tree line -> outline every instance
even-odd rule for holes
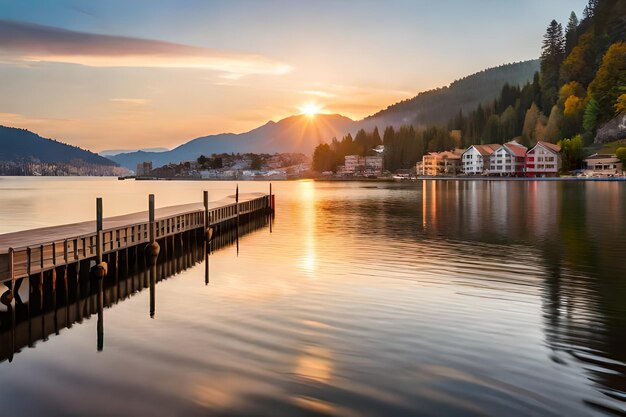
[[[313,157],[314,169],[318,171],[333,171],[342,164],[344,156],[350,154],[367,155],[374,144],[380,141],[385,146],[384,167],[390,171],[413,167],[426,152],[449,150],[455,147],[467,147],[473,144],[502,143],[514,139],[527,146],[532,146],[539,140],[561,144],[565,170],[579,167],[584,154],[583,148],[593,142],[597,129],[617,115],[626,112],[626,25],[623,20],[626,15],[626,0],[589,0],[580,20],[573,11],[565,28],[555,20],[550,22],[544,35],[541,49],[540,70],[531,81],[522,86],[505,84],[496,99],[489,103],[482,104],[465,114],[460,106],[457,114],[446,124],[417,129],[410,125],[395,129],[387,126],[381,139],[377,128],[371,132],[359,131],[354,139],[349,135],[316,148]],[[407,106],[409,102],[400,103],[399,107]]]

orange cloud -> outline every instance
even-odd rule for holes
[[[292,71],[292,66],[261,55],[234,52],[138,38],[85,33],[28,23],[0,20],[0,53],[6,59],[15,59],[25,62],[52,62],[83,65],[94,67],[137,67],[160,68],[186,68],[205,69],[227,73],[233,78],[254,74],[265,75],[281,75]]]

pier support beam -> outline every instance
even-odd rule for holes
[[[99,278],[105,278],[108,272],[108,267],[107,263],[103,261],[103,238],[102,234],[103,224],[103,215],[102,198],[98,197],[96,200],[96,234],[97,232],[96,241],[96,250],[97,258],[96,265],[92,269],[93,274]]]
[[[15,284],[14,258],[14,249],[9,247],[9,270],[11,282],[10,288],[0,296],[0,301],[7,306],[11,304],[14,298]]]
[[[156,268],[157,261],[160,251],[160,247],[157,241],[156,243],[155,228],[155,211],[154,194],[149,194],[149,212],[150,242],[147,246],[145,251],[147,264],[150,266],[149,273],[150,277],[150,317],[153,318],[155,313],[155,297],[156,275],[157,275]],[[167,244],[167,238],[164,243]]]

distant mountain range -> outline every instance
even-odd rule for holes
[[[65,163],[75,160],[82,160],[90,164],[111,165],[117,164],[134,170],[139,162],[152,161],[154,167],[195,159],[202,154],[209,155],[216,153],[259,153],[296,152],[311,154],[318,144],[328,142],[334,137],[340,138],[348,133],[353,133],[362,128],[370,130],[377,126],[382,131],[387,126],[397,127],[410,124],[418,127],[446,123],[462,109],[466,112],[497,97],[504,84],[521,85],[531,80],[539,67],[539,59],[488,69],[454,82],[449,86],[421,93],[415,97],[392,105],[360,121],[355,121],[337,114],[318,114],[313,117],[305,115],[292,116],[276,122],[271,121],[251,131],[239,134],[227,133],[204,136],[189,141],[171,150],[159,148],[137,151],[103,151],[107,158],[82,149],[53,140],[43,138],[27,130],[5,127],[0,127],[0,160],[17,161],[38,160],[42,162],[56,162]]]
[[[112,149],[110,150],[104,150],[97,153],[100,155],[106,157],[113,155],[118,155],[118,154],[134,152],[139,151],[136,149]],[[156,147],[154,148],[146,148],[140,149],[140,151],[149,152],[165,152],[169,151],[169,149],[164,147]]]
[[[0,126],[0,161],[23,162],[64,163],[72,163],[81,161],[88,164],[108,166],[116,166],[116,163],[95,153],[51,139],[44,138],[28,130],[4,126]]]
[[[360,121],[354,121],[344,116],[319,114],[314,117],[302,115],[289,117],[278,122],[271,121],[260,127],[245,133],[238,134],[228,133],[212,135],[197,138],[166,152],[150,152],[142,151],[128,152],[107,156],[117,163],[130,169],[135,169],[138,162],[151,161],[155,167],[195,159],[202,154],[207,155],[214,153],[247,153],[301,152],[309,155],[319,143],[328,142],[334,137],[340,138],[347,133],[353,133],[362,128],[370,130],[377,126],[382,130],[388,126],[398,127],[404,125],[422,126],[446,123],[462,109],[467,112],[478,105],[495,99],[505,84],[520,85],[532,80],[534,75],[539,69],[539,59],[505,65],[485,70],[456,81],[449,86],[421,93],[415,97],[395,104],[381,111]]]
[[[354,129],[355,121],[340,115],[318,114],[313,117],[305,115],[292,116],[276,122],[271,121],[260,127],[245,133],[237,134],[229,133],[205,136],[197,138],[167,152],[148,152],[140,151],[109,156],[109,158],[127,168],[134,169],[138,163],[145,161],[152,161],[154,167],[190,160],[194,160],[201,155],[210,155],[214,153],[264,153],[287,152],[301,152],[309,155],[317,145],[328,141],[333,137],[339,137]]]

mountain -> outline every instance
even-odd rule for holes
[[[116,163],[95,153],[51,139],[44,138],[28,130],[9,127],[4,126],[0,126],[0,161],[21,162],[65,163],[71,163],[82,162],[95,165],[110,166],[116,166]]]
[[[340,138],[347,133],[354,133],[361,128],[371,130],[377,125],[381,131],[387,126],[398,127],[402,125],[426,126],[446,123],[461,110],[466,112],[497,97],[505,84],[520,85],[532,80],[539,67],[539,60],[532,60],[491,68],[456,81],[445,87],[421,93],[415,97],[392,105],[360,121],[354,121],[344,116],[319,114],[314,117],[303,115],[289,117],[278,122],[271,121],[260,127],[242,134],[225,133],[207,136],[194,139],[170,151],[162,152],[137,151],[108,156],[112,160],[129,169],[135,169],[138,162],[152,161],[154,167],[195,159],[202,154],[207,155],[214,153],[247,153],[301,152],[310,155],[319,143],[328,142],[334,137]]]
[[[493,100],[500,94],[502,87],[506,84],[513,86],[522,85],[532,80],[540,65],[540,60],[530,60],[487,69],[453,82],[449,86],[423,92],[414,97],[392,105],[358,122],[359,127],[369,130],[378,125],[379,129],[390,126],[412,125],[416,127],[441,124],[445,124],[462,110],[465,114],[480,104]]]
[[[138,163],[151,160],[155,168],[170,163],[176,163],[189,160],[194,160],[201,155],[210,155],[214,153],[258,153],[297,152],[311,154],[317,145],[328,141],[334,137],[340,137],[354,128],[356,122],[346,117],[335,114],[318,114],[314,116],[301,115],[288,117],[277,122],[271,121],[262,126],[248,132],[238,134],[228,133],[212,135],[197,138],[167,152],[151,152],[139,151],[115,155],[108,157],[117,163],[130,169],[135,169]]]
[[[149,152],[165,152],[170,150],[168,148],[160,147],[154,148],[132,149],[120,149],[104,150],[97,153],[100,155],[106,157],[113,155],[119,155],[117,154],[136,152],[140,151]]]

